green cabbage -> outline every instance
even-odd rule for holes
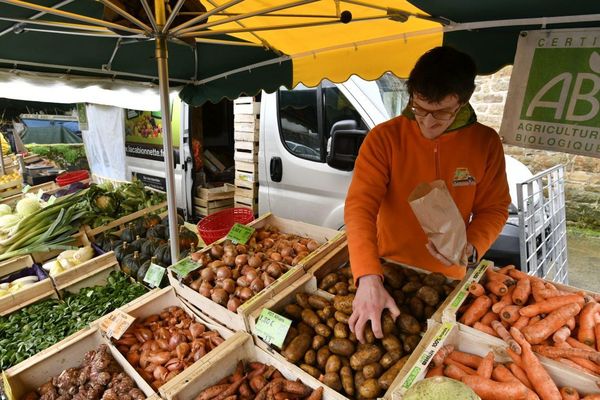
[[[20,199],[16,206],[16,210],[17,214],[24,217],[35,213],[41,209],[41,205],[39,201],[31,198],[27,198]]]
[[[0,216],[11,214],[12,214],[12,210],[10,206],[6,204],[0,204]]]
[[[435,377],[425,379],[414,384],[405,394],[403,398],[405,400],[453,400],[457,399],[466,400],[480,400],[480,398],[474,393],[472,389],[463,383],[450,378],[437,376]]]

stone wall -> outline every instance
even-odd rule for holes
[[[514,146],[504,145],[505,153],[517,159],[529,167],[534,174],[561,163],[566,166],[567,178],[565,193],[567,205],[567,219],[569,224],[580,227],[600,230],[600,159],[564,153],[530,149]],[[476,81],[477,87],[472,97],[471,102],[478,116],[479,121],[499,131],[509,83],[512,66],[508,66],[493,75],[478,77]]]

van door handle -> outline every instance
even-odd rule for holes
[[[272,157],[270,161],[270,172],[271,180],[275,182],[280,182],[282,179],[282,161],[280,157]]]

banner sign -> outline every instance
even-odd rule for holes
[[[524,147],[570,153],[600,158],[600,28],[589,28],[588,29],[531,31],[521,33],[518,43],[500,134],[504,139],[504,143]]]

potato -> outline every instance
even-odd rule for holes
[[[352,313],[352,304],[354,299],[354,295],[350,294],[351,295],[342,296],[336,295],[334,298],[334,306],[337,311],[340,311],[346,314],[351,315]]]
[[[342,356],[350,357],[355,351],[355,346],[351,341],[347,339],[338,338],[334,338],[330,340],[328,346],[330,351],[335,354]]]
[[[353,370],[361,370],[365,365],[378,362],[383,354],[382,350],[378,346],[374,345],[364,345],[350,357],[350,364]]]
[[[287,316],[294,320],[301,320],[301,316],[302,308],[297,304],[289,304],[284,307],[284,311]]]
[[[335,312],[335,308],[331,305],[329,305],[322,309],[323,315],[327,318],[333,317]]]
[[[318,316],[321,321],[327,320],[326,319],[326,318],[324,314],[323,310],[322,310],[319,309],[315,311],[316,315]]]
[[[411,313],[415,318],[419,319],[423,318],[424,312],[424,306],[425,306],[422,300],[418,297],[414,296],[409,299],[408,304],[409,309],[410,307]]]
[[[330,288],[335,285],[338,281],[338,275],[335,273],[329,273],[322,279],[319,285],[319,289],[324,290],[326,290]]]
[[[378,382],[380,388],[384,390],[389,389],[395,378],[402,368],[408,359],[410,355],[406,355],[398,361],[382,375],[379,377]]]
[[[344,365],[340,371],[341,382],[345,393],[350,396],[353,396],[355,392],[354,385],[354,379],[352,371],[350,367]]]
[[[338,270],[338,274],[348,279],[352,279],[353,277],[353,275],[350,267],[348,263],[347,266],[343,267]]]
[[[359,390],[359,394],[363,397],[367,399],[373,399],[377,398],[381,390],[378,380],[371,378],[372,379],[367,379],[360,385]]]
[[[397,305],[400,305],[404,303],[405,299],[405,293],[401,290],[394,290],[390,293],[392,293],[392,296]]]
[[[325,367],[325,369],[326,373],[331,372],[339,372],[342,366],[341,361],[338,355],[334,354],[332,354],[327,360]]]
[[[339,311],[336,311],[334,314],[334,318],[339,322],[344,324],[348,324],[349,319],[349,315]]]
[[[322,381],[324,384],[337,391],[341,391],[342,390],[342,386],[340,377],[338,373],[331,372],[324,375],[323,376]]]
[[[353,280],[350,280],[349,284],[348,285],[348,291],[351,293],[356,293],[357,289],[357,288]]]
[[[340,356],[341,364],[342,362],[342,367],[350,367],[350,362],[348,357]]]
[[[312,349],[311,349],[307,351],[304,356],[304,361],[305,363],[313,366],[316,365],[316,351]]]
[[[443,285],[443,295],[446,297],[451,294],[454,289],[454,287],[449,285]]]
[[[327,292],[333,295],[336,295],[337,294],[337,290],[336,290],[335,286],[332,287],[327,290]]]
[[[300,334],[304,333],[313,336],[315,333],[313,328],[303,322],[299,322],[296,326],[297,329]]]
[[[337,322],[334,327],[333,331],[334,335],[334,337],[339,338],[344,338],[342,339],[348,338],[349,334],[349,329],[348,325],[340,322]]]
[[[302,370],[306,372],[310,375],[317,379],[321,376],[321,371],[313,366],[306,364],[301,364],[300,367]]]
[[[421,339],[422,338],[418,335],[407,335],[403,340],[403,350],[407,353],[412,353],[417,346]]]
[[[397,319],[398,327],[401,332],[412,334],[418,334],[421,329],[419,322],[411,315],[407,313],[402,313]]]
[[[431,287],[440,286],[444,285],[446,282],[446,277],[442,274],[438,272],[434,272],[425,276],[422,281],[424,285],[431,286]]]
[[[375,343],[376,339],[376,338],[372,330],[370,322],[365,325],[364,332],[363,332],[366,343],[371,344]]]
[[[298,332],[296,328],[292,327],[290,327],[284,340],[284,346],[286,345],[294,338],[298,335]]]
[[[321,296],[313,294],[312,294],[308,296],[308,302],[313,308],[318,309],[322,309],[330,305],[331,305],[330,301]]]
[[[431,306],[434,306],[438,304],[440,300],[440,296],[436,290],[428,286],[423,286],[416,291],[416,296],[421,299],[425,303]]]
[[[324,369],[327,361],[330,355],[332,354],[328,347],[321,347],[317,352],[317,357],[316,361],[318,366],[322,369]]]
[[[396,349],[389,351],[383,355],[379,362],[386,371],[389,368],[402,357],[403,353],[402,347],[398,349]]]
[[[395,322],[388,310],[384,310],[381,320],[383,334],[386,335],[392,334],[396,329],[395,324]]]
[[[379,363],[372,363],[364,366],[362,371],[365,377],[365,378],[369,379],[374,378],[378,378],[383,372],[383,368],[381,364]]]
[[[336,293],[339,295],[346,295],[349,293],[348,288],[348,284],[345,282],[339,282],[335,284]]]
[[[427,319],[431,318],[434,313],[435,313],[436,309],[435,307],[427,305],[427,306],[424,307],[423,318],[423,319]]]
[[[324,337],[327,338],[332,335],[332,329],[327,326],[327,325],[320,323],[314,327],[315,332],[319,335]]]
[[[402,268],[398,265],[390,263],[384,263],[382,265],[385,283],[392,287],[394,289],[399,289],[404,285],[405,279]]]
[[[298,305],[303,309],[310,309],[311,307],[308,301],[309,294],[305,293],[296,293],[295,298]]]
[[[311,347],[312,347],[313,350],[318,350],[322,348],[327,342],[326,338],[322,336],[318,335],[315,335],[313,338]]]
[[[403,288],[401,289],[405,294],[410,293],[416,292],[422,285],[419,281],[410,281],[401,287]]]
[[[301,314],[302,318],[302,321],[309,326],[313,328],[320,323],[320,319],[317,314],[313,310],[309,309],[304,309]]]
[[[331,329],[332,329],[336,326],[335,325],[337,322],[334,317],[331,317],[326,320],[326,325]]]
[[[311,336],[307,334],[300,334],[296,336],[282,352],[282,354],[286,359],[292,363],[296,363],[302,359],[309,348],[312,340]]]
[[[357,338],[355,332],[350,331],[350,333],[348,337],[349,340],[354,343],[358,343],[358,339]]]
[[[391,335],[386,335],[382,340],[382,344],[385,350],[388,352],[395,350],[401,350],[402,348],[402,344],[400,340],[395,336]]]

